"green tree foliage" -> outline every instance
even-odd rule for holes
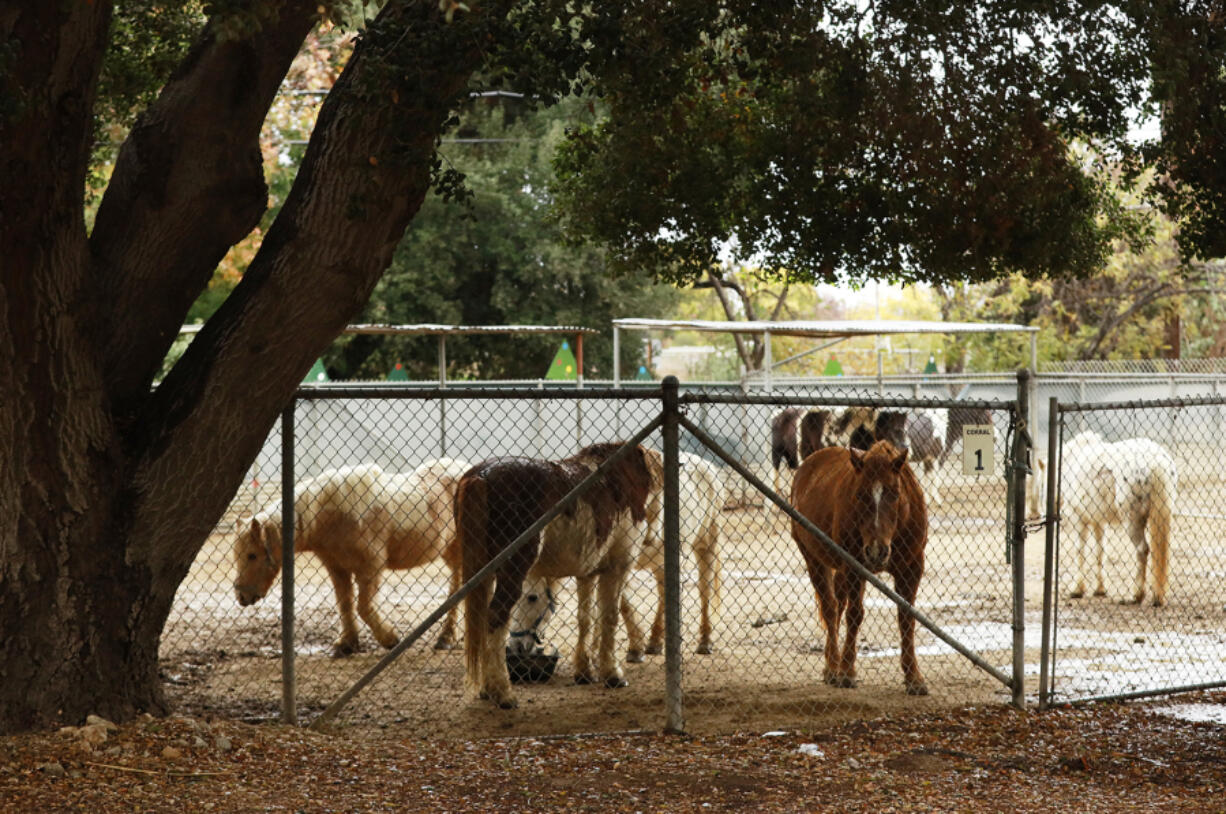
[[[584,103],[573,99],[539,111],[515,95],[493,94],[473,98],[440,152],[447,166],[463,173],[468,194],[463,201],[434,196],[427,198],[357,322],[404,324],[425,323],[476,325],[572,325],[599,329],[602,333],[585,337],[585,376],[611,378],[611,320],[624,316],[659,316],[668,313],[677,297],[673,287],[653,284],[651,276],[641,271],[613,275],[598,249],[567,244],[553,215],[551,158],[566,129],[593,117]],[[454,337],[446,340],[450,377],[527,379],[543,377],[562,338],[555,335],[527,335],[519,337]],[[411,378],[430,380],[437,375],[437,348],[433,337],[343,336],[324,358],[333,378],[383,378],[396,362],[404,363]],[[623,368],[636,369],[642,349],[630,344],[623,349]]]
[[[1087,275],[1101,266],[1114,236],[1137,234],[1136,219],[1117,206],[1101,167],[1079,161],[1068,149],[1069,139],[1086,134],[1124,150],[1125,106],[1139,101],[1146,67],[1135,25],[1125,14],[1106,5],[988,3],[925,4],[889,3],[800,6],[784,3],[731,3],[712,14],[683,52],[662,45],[673,36],[672,7],[649,33],[631,33],[634,56],[600,67],[611,116],[573,136],[560,160],[567,224],[609,247],[617,264],[652,268],[674,280],[698,280],[728,244],[742,257],[796,280],[835,282],[880,277],[903,281],[990,279],[1018,269],[1030,274]]]

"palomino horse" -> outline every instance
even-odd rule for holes
[[[389,649],[398,643],[397,633],[383,621],[374,605],[383,570],[415,568],[441,558],[449,568],[452,594],[460,587],[460,566],[452,506],[457,483],[470,464],[464,461],[446,458],[426,462],[408,474],[385,473],[376,465],[362,465],[330,470],[295,485],[295,552],[313,552],[326,567],[334,587],[341,619],[341,633],[331,649],[335,658],[350,655],[360,648],[354,613],[353,584],[357,585],[357,611],[380,645]],[[279,500],[240,525],[233,549],[237,575],[234,585],[239,603],[247,607],[265,596],[280,571],[282,558],[282,512]],[[455,646],[456,610],[451,610],[434,648],[449,649]]]
[[[891,573],[895,591],[913,605],[923,572],[928,529],[924,498],[917,479],[907,463],[907,454],[886,441],[877,441],[867,452],[839,447],[823,449],[806,459],[796,474],[793,491],[793,506],[870,571]],[[863,619],[864,580],[799,523],[793,521],[792,534],[804,558],[826,635],[824,682],[839,687],[854,687],[857,638]],[[907,694],[925,695],[929,692],[916,661],[914,642],[915,619],[900,606],[898,612],[902,667]],[[839,626],[846,613],[846,637],[840,645]]]
[[[1061,515],[1067,518],[1078,533],[1078,578],[1071,597],[1085,596],[1089,576],[1088,537],[1092,530],[1095,538],[1095,596],[1106,595],[1103,577],[1104,525],[1126,522],[1136,556],[1136,570],[1131,603],[1142,603],[1146,594],[1146,565],[1152,548],[1153,606],[1166,605],[1171,529],[1176,497],[1177,472],[1173,458],[1163,446],[1149,439],[1135,438],[1109,443],[1093,432],[1083,432],[1064,445],[1062,459]]]
[[[557,579],[565,576],[596,577],[600,634],[595,672],[581,636],[574,658],[576,681],[600,681],[609,688],[627,685],[614,648],[621,592],[628,572],[637,562],[647,535],[652,495],[662,486],[662,462],[659,453],[637,446],[619,460],[598,483],[545,527],[543,545],[540,537],[525,544],[496,571],[496,580],[485,580],[465,598],[465,647],[467,683],[472,690],[505,709],[516,705],[505,660],[512,618],[518,627],[527,613],[521,600],[525,578]],[[622,446],[618,443],[587,446],[573,457],[559,461],[518,458],[495,458],[476,465],[459,481],[456,504],[464,576],[466,582]],[[514,651],[535,647],[535,636],[513,636],[509,645]]]
[[[696,562],[699,593],[700,625],[696,654],[712,653],[712,630],[719,613],[721,594],[721,563],[719,551],[720,522],[726,495],[719,468],[696,454],[681,452],[679,456],[680,542],[692,551]],[[621,595],[621,611],[628,635],[627,662],[642,663],[645,654],[662,653],[664,633],[664,559],[662,523],[662,492],[655,491],[648,506],[649,532],[634,568],[653,572],[657,588],[657,602],[652,624],[646,640],[635,608],[627,595]],[[524,584],[524,593],[513,614],[512,639],[523,636],[539,643],[542,639],[544,627],[552,616],[559,587],[558,580],[531,576]],[[578,621],[582,652],[590,649],[586,639],[590,630],[591,597],[594,578],[580,578],[577,585]]]

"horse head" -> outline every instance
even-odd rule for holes
[[[860,558],[863,565],[871,571],[881,571],[886,567],[902,513],[902,471],[908,459],[907,449],[900,451],[887,441],[878,441],[866,452],[850,449],[850,462],[857,475],[851,512],[852,522],[861,547]]]
[[[281,563],[281,537],[279,524],[268,515],[260,514],[241,525],[234,541],[233,554],[237,574],[234,585],[238,601],[244,607],[253,604],[265,595],[280,571]]]
[[[543,640],[543,630],[556,609],[555,594],[551,582],[543,577],[530,577],[524,581],[522,594],[512,610],[510,617],[510,629],[507,646],[508,651],[518,654],[531,653]]]
[[[906,430],[907,413],[900,411],[880,411],[877,416],[873,432],[874,440],[887,440],[899,450],[910,450]]]

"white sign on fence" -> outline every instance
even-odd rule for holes
[[[992,474],[994,470],[994,425],[964,425],[963,430],[963,475],[977,475]]]

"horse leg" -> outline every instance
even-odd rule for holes
[[[915,618],[900,605],[897,610],[898,625],[900,637],[900,655],[906,693],[910,695],[929,695],[929,689],[920,671],[915,653]],[[903,569],[895,576],[895,590],[914,607],[922,571],[922,565]]]
[[[1143,602],[1146,591],[1146,569],[1149,552],[1149,546],[1146,540],[1145,531],[1148,518],[1144,513],[1130,513],[1129,522],[1129,537],[1133,543],[1136,555],[1136,570],[1133,595],[1130,604],[1137,604]],[[1155,556],[1155,565],[1158,560]]]
[[[1089,528],[1087,522],[1077,518],[1072,521],[1076,524],[1078,532],[1078,541],[1076,550],[1077,572],[1077,580],[1073,589],[1070,593],[1070,598],[1080,598],[1085,596],[1086,590],[1086,575],[1088,570],[1086,560]]]
[[[644,661],[644,632],[638,621],[638,614],[627,596],[624,592],[620,600],[620,611],[627,630],[628,645],[626,659],[630,663],[640,663]]]
[[[828,683],[834,683],[839,657],[839,623],[840,611],[833,584],[833,570],[805,556],[806,564],[814,590],[818,612],[824,633],[825,642],[824,647],[825,665],[823,673],[823,680]]]
[[[864,617],[863,599],[864,593],[864,580],[850,570],[841,570],[836,579],[836,596],[846,618],[846,630],[837,668],[830,683],[834,686],[846,688],[853,688],[857,686],[855,672],[858,632]]]
[[[457,648],[457,631],[458,604],[448,612],[438,638],[433,646],[434,650],[452,650]],[[452,550],[458,555],[458,546],[449,545],[443,559],[450,569],[449,594],[453,595],[458,592],[463,583],[462,567],[457,557],[447,556]]]
[[[721,565],[718,548],[718,529],[710,528],[700,542],[696,541],[694,545],[695,556],[697,563],[700,605],[700,619],[699,642],[695,653],[706,655],[712,652],[711,640],[714,618],[719,614],[721,585]]]
[[[1094,524],[1095,546],[1095,573],[1096,587],[1094,592],[1094,596],[1107,596],[1103,575],[1104,545],[1105,528],[1102,522],[1098,522]]]
[[[929,459],[924,461],[923,468],[925,482],[928,484],[928,492],[930,501],[933,506],[937,506],[941,504],[941,498],[939,492],[939,470],[937,469],[933,460]]]
[[[597,607],[600,627],[597,660],[600,676],[605,686],[611,688],[620,688],[628,685],[617,659],[616,646],[616,637],[620,599],[622,595],[626,576],[626,570],[614,568],[599,575],[596,580],[597,598]]]
[[[577,643],[572,662],[574,681],[579,684],[588,684],[594,681],[590,652],[593,577],[577,577],[576,585],[577,605]]]
[[[381,581],[381,571],[375,570],[369,573],[355,574],[358,592],[357,597],[357,606],[358,614],[370,629],[377,642],[386,649],[390,649],[399,643],[399,638],[395,631],[384,622],[375,606],[375,600]]]
[[[493,596],[489,605],[490,610],[484,639],[481,643],[481,697],[492,702],[502,709],[512,709],[518,706],[511,684],[506,659],[506,650],[509,631],[511,611],[520,597],[525,576],[524,571],[517,570],[513,564],[506,564],[496,575]]]
[[[333,585],[341,620],[341,634],[333,644],[331,654],[333,658],[342,658],[360,651],[360,645],[354,610],[352,578],[349,572],[333,564],[324,562]]]

